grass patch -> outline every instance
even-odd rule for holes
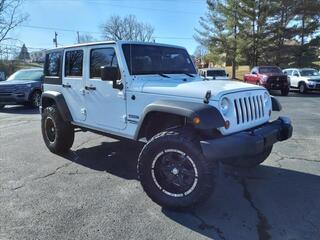
[[[236,70],[236,78],[237,80],[241,80],[242,81],[245,74],[249,73],[251,69],[250,68],[248,65],[244,65],[242,66],[238,66],[238,68]],[[232,67],[230,66],[226,66],[228,67],[225,67],[226,72],[228,73],[231,78],[232,72]]]

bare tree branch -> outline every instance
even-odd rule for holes
[[[119,16],[112,16],[108,19],[106,23],[102,25],[102,31],[103,37],[107,40],[128,40],[148,42],[152,41],[153,39],[154,28],[150,25],[142,22],[139,22],[134,15],[129,15],[122,18]]]
[[[23,0],[0,0],[0,42],[9,39],[7,36],[11,30],[15,28],[20,24],[27,19],[27,15],[20,14],[18,10],[21,6]]]

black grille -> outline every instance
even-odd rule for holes
[[[265,115],[263,99],[263,95],[254,95],[256,96],[243,97],[234,99],[235,110],[237,119],[237,124],[245,123],[260,119],[264,117]]]

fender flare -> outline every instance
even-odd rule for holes
[[[152,103],[146,106],[140,118],[134,137],[135,140],[139,138],[140,131],[142,128],[144,121],[148,115],[153,112],[167,113],[176,115],[181,116],[187,118],[189,122],[193,123],[193,119],[196,117],[200,117],[200,124],[194,125],[196,129],[201,130],[209,130],[219,128],[224,126],[225,121],[218,109],[213,106],[206,104],[193,102],[189,102],[170,100],[160,100]]]
[[[47,92],[43,92],[41,98],[41,112],[48,106],[47,101],[49,99],[54,102],[60,114],[64,121],[72,122],[73,120],[72,116],[65,100],[63,95],[59,92],[51,91],[45,91]]]
[[[272,110],[275,111],[281,111],[282,109],[282,107],[280,103],[275,97],[271,96],[272,106]]]

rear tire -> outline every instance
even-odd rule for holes
[[[138,175],[144,190],[149,197],[155,202],[163,207],[178,210],[193,206],[202,202],[213,192],[215,185],[216,178],[218,174],[218,162],[213,160],[206,160],[202,154],[200,145],[196,135],[189,130],[182,128],[161,132],[155,136],[145,145],[140,154],[138,162]]]
[[[69,151],[73,144],[74,140],[74,127],[70,123],[63,120],[55,106],[51,106],[46,108],[45,108],[43,112],[41,121],[42,133],[43,138],[46,145],[50,151],[57,154],[61,154]]]

